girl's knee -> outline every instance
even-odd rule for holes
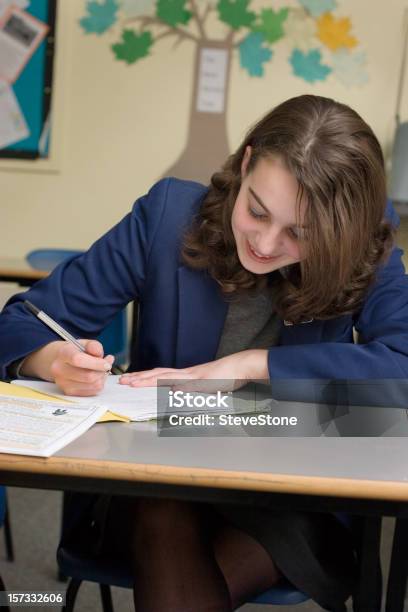
[[[156,536],[162,537],[176,536],[184,535],[196,532],[199,526],[199,513],[193,503],[176,500],[166,499],[143,498],[138,500],[135,506],[134,517],[134,524],[136,532],[145,538],[147,537],[152,538]]]

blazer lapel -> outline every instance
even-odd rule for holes
[[[198,272],[186,267],[179,267],[178,272],[179,297],[178,314],[178,323],[176,347],[176,368],[183,368],[214,360],[225,320],[228,306],[223,298],[218,285],[207,273]]]
[[[289,325],[285,324],[282,320],[281,324],[280,337],[279,343],[282,345],[313,344],[320,342],[323,330],[324,321],[318,320],[311,320],[313,321]]]

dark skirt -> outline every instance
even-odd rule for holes
[[[276,509],[254,505],[222,504],[200,504],[210,527],[224,521],[246,532],[264,547],[279,570],[295,587],[317,602],[323,609],[339,612],[345,610],[344,603],[352,593],[357,577],[357,562],[351,532],[333,514],[304,512]],[[126,557],[129,553],[124,544],[130,541],[130,519],[126,515],[126,497],[117,497],[73,494],[66,507],[66,518],[61,544],[83,555],[108,555]]]
[[[264,508],[254,506],[232,505],[223,504],[214,506],[217,512],[233,525],[251,536],[264,547],[282,574],[299,590],[308,595],[323,608],[334,612],[345,610],[344,603],[351,595],[357,580],[357,562],[351,532],[341,521],[331,514]]]

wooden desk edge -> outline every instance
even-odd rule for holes
[[[151,483],[156,483],[254,491],[311,495],[408,502],[408,482],[359,480],[343,478],[316,477],[285,474],[278,474],[210,469],[208,468],[171,466],[104,461],[58,457],[44,458],[2,454],[0,458],[0,471],[21,472],[36,474],[118,480]]]
[[[11,278],[32,279],[39,280],[49,275],[49,271],[45,271],[36,269],[22,268],[21,269],[17,268],[16,269],[10,268],[0,268],[0,277],[5,280],[7,278]]]

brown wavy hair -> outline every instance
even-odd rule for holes
[[[360,306],[375,277],[379,264],[384,261],[392,246],[394,230],[383,218],[386,204],[386,186],[383,156],[380,145],[372,130],[353,109],[331,99],[310,95],[303,95],[288,100],[277,106],[252,127],[236,152],[230,156],[220,171],[214,174],[198,215],[185,236],[182,249],[182,258],[187,265],[195,269],[206,270],[219,284],[224,294],[232,296],[258,291],[272,281],[277,312],[283,318],[297,323],[311,318],[328,319],[355,312]],[[239,260],[231,225],[231,215],[241,184],[241,165],[247,145],[253,149],[246,172],[251,172],[259,160],[278,156],[297,180],[299,185],[297,208],[298,215],[301,198],[305,197],[308,203],[305,214],[304,259],[282,271],[268,275],[258,275],[244,269]]]

